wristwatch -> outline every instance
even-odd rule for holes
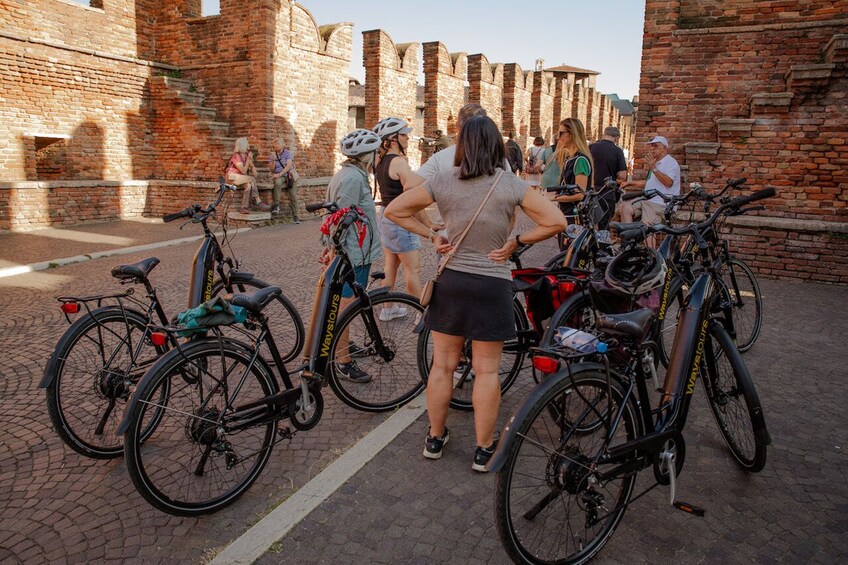
[[[521,234],[516,234],[515,239],[516,242],[519,247],[522,247],[524,244],[521,242],[520,237]]]

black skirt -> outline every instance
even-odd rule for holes
[[[511,280],[461,272],[445,269],[436,282],[425,320],[425,325],[429,330],[479,341],[504,341],[516,338],[512,285]]]

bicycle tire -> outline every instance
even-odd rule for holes
[[[568,255],[568,247],[555,255],[546,261],[543,267],[547,269],[551,268],[564,267],[565,260]]]
[[[590,297],[587,292],[581,292],[571,296],[553,314],[550,322],[541,339],[540,347],[548,347],[555,346],[554,337],[559,327],[569,327],[595,334],[595,316]]]
[[[263,310],[263,314],[267,317],[270,328],[283,362],[288,363],[296,359],[301,352],[305,342],[305,331],[303,323],[298,311],[289,298],[281,293],[276,299],[277,308],[269,305]],[[233,285],[233,291],[242,293],[257,289],[266,288],[269,284],[259,279],[252,280],[238,283]],[[225,289],[222,279],[214,283],[211,296],[215,296]],[[267,361],[272,359],[270,352],[263,343],[261,354]]]
[[[749,472],[760,472],[766,464],[768,438],[762,408],[755,385],[740,353],[725,329],[714,322],[709,328],[710,344],[706,356],[707,370],[705,374],[702,369],[703,383],[714,418],[725,443],[739,466]]]
[[[531,408],[524,419],[511,424],[516,431],[503,466],[495,479],[495,520],[500,538],[509,556],[517,563],[534,563],[578,564],[587,562],[603,548],[622,519],[633,492],[636,474],[629,473],[606,482],[587,467],[604,449],[603,438],[609,429],[606,424],[590,432],[574,433],[567,421],[578,427],[584,418],[596,418],[591,407],[607,407],[608,391],[612,392],[613,410],[624,401],[621,384],[615,378],[607,385],[606,374],[596,369],[586,369],[575,374],[573,380],[565,374],[556,375],[557,381]],[[620,424],[613,433],[612,447],[632,440],[639,432],[638,414],[632,402],[627,401]],[[590,523],[591,512],[595,512],[596,523]],[[600,462],[595,469],[602,472],[604,465]]]
[[[528,350],[521,338],[521,332],[529,329],[530,325],[525,312],[519,301],[514,299],[513,304],[514,317],[519,338],[505,341],[499,367],[499,374],[501,394],[506,393],[515,382],[522,369]],[[470,363],[472,356],[470,339],[463,344],[463,350],[466,361],[465,367],[461,374],[454,373],[454,386],[450,403],[450,407],[462,411],[473,411],[473,382],[472,367]],[[432,340],[428,329],[422,331],[418,347],[419,371],[426,385],[433,360]]]
[[[395,409],[409,402],[424,390],[424,384],[418,371],[416,359],[418,336],[414,331],[425,311],[414,296],[398,292],[390,292],[370,297],[375,321],[383,342],[395,356],[387,361],[375,350],[373,337],[368,329],[365,308],[361,303],[345,310],[339,320],[329,351],[328,378],[330,386],[339,399],[352,408],[368,412],[382,412]],[[338,369],[338,360],[349,352],[350,344],[340,345],[340,337],[345,330],[349,330],[349,341],[360,349],[354,355],[357,366],[371,376],[370,382],[358,383],[346,379]],[[394,308],[405,309],[405,314],[385,320],[380,319],[384,309]]]
[[[60,338],[48,362],[45,372],[53,374],[46,388],[47,409],[54,429],[62,440],[77,453],[93,459],[111,459],[123,454],[123,440],[114,433],[124,416],[127,403],[135,386],[143,373],[165,350],[146,341],[148,319],[144,313],[115,306],[107,306],[95,310],[75,321]]]
[[[248,371],[251,355],[245,346],[224,338],[220,345],[216,338],[205,338],[168,352],[150,371],[134,397],[128,416],[130,424],[124,436],[127,467],[133,484],[145,500],[164,513],[181,516],[198,516],[214,512],[232,503],[252,485],[268,462],[275,440],[275,421],[268,419],[254,426],[222,434],[219,429],[232,425],[232,421],[221,424],[220,414],[232,414],[238,407],[274,394],[278,389],[268,367],[261,360]],[[143,440],[140,433],[145,424],[150,405],[162,413],[149,439]],[[166,401],[159,405],[153,401],[162,389],[168,389]],[[237,390],[237,397],[230,396]]]
[[[668,294],[661,298],[660,311],[663,316],[655,321],[654,335],[657,342],[660,362],[667,369],[678,324],[679,315],[682,310],[685,299],[688,292],[688,286],[682,278],[676,276],[670,284]]]
[[[763,314],[761,290],[755,275],[748,265],[736,258],[731,258],[722,267],[721,274],[733,304],[732,314],[737,346],[740,352],[748,351],[757,339],[761,331]],[[736,285],[733,284],[733,280],[730,276],[731,270],[736,281]],[[753,315],[751,311],[751,306],[753,306]]]

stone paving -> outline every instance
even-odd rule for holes
[[[122,459],[104,462],[86,459],[63,445],[49,425],[43,392],[36,388],[51,349],[66,327],[53,297],[63,293],[94,293],[119,288],[107,274],[112,265],[156,255],[163,261],[151,275],[169,312],[182,309],[188,272],[197,244],[183,244],[146,254],[103,259],[0,280],[0,352],[0,430],[0,563],[111,561],[198,563],[211,557],[386,417],[357,412],[339,402],[327,388],[325,414],[319,426],[278,447],[258,481],[236,504],[210,517],[190,519],[167,516],[147,505],[130,484]],[[766,323],[758,344],[745,357],[758,384],[773,440],[764,472],[749,477],[736,469],[713,423],[701,392],[697,393],[686,434],[688,454],[679,497],[708,509],[703,520],[672,510],[664,502],[665,492],[655,491],[632,506],[599,562],[651,562],[676,558],[683,562],[838,562],[848,558],[848,486],[842,468],[848,433],[843,423],[846,400],[845,368],[839,360],[848,342],[848,295],[844,288],[763,281]],[[412,426],[262,558],[262,562],[353,563],[507,562],[494,530],[491,505],[493,478],[470,471],[473,442],[470,413],[451,413],[452,441],[439,462],[425,461],[420,455],[427,417]],[[282,285],[307,320],[318,275],[316,221],[298,225],[280,225],[239,234],[232,245],[248,269]],[[526,373],[504,398],[503,421],[530,387]],[[425,273],[433,269],[432,253],[424,253]],[[192,234],[174,229],[173,238]]]

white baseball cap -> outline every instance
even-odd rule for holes
[[[665,147],[668,148],[668,141],[665,137],[661,136],[656,136],[646,143],[647,144],[652,144],[657,143],[661,144]]]

